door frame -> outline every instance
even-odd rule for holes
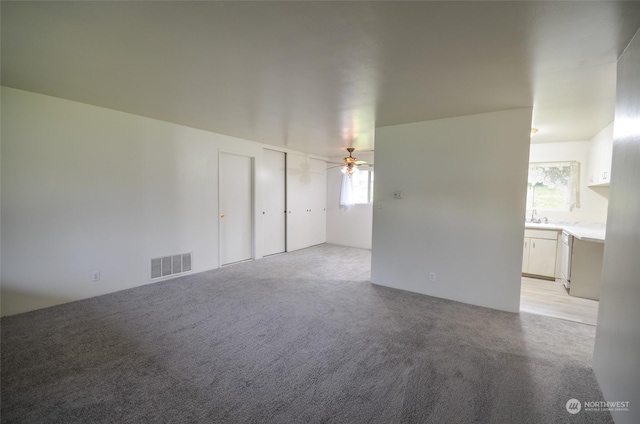
[[[223,154],[245,157],[250,159],[250,170],[251,174],[250,181],[251,182],[250,193],[251,207],[250,205],[251,219],[251,239],[250,243],[251,247],[251,257],[246,261],[255,260],[256,256],[256,156],[249,153],[225,149],[218,149],[218,173],[217,196],[218,209],[217,214],[218,248],[218,268],[228,265],[234,264],[239,262],[235,262],[228,264],[222,264],[222,253],[221,220],[220,216],[222,212],[221,207],[221,198],[220,194],[221,180],[221,163]]]

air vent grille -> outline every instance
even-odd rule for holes
[[[192,267],[192,258],[191,253],[187,253],[183,254],[179,254],[155,258],[151,259],[150,266],[151,279],[155,279],[183,273],[191,271]]]

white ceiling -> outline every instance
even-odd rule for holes
[[[353,143],[358,149],[373,149],[375,127],[523,107],[533,107],[537,141],[587,140],[614,119],[616,61],[640,25],[640,2],[484,2],[365,2],[13,2],[1,1],[2,85],[33,91],[325,156],[339,156],[339,150]]]

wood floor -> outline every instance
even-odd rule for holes
[[[558,318],[596,326],[598,311],[598,301],[570,296],[566,291],[563,285],[559,282],[526,277],[522,277],[520,310],[526,312]]]

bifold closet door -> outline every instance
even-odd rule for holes
[[[219,159],[219,218],[220,240],[220,264],[225,265],[246,260],[252,259],[253,225],[253,204],[252,200],[253,168],[252,157],[236,154],[221,152]]]
[[[293,251],[326,242],[326,162],[316,159],[294,154],[287,154],[287,161],[287,251]]]
[[[286,219],[285,176],[285,153],[264,148],[263,153],[262,180],[262,215],[263,255],[270,255],[285,252]]]

